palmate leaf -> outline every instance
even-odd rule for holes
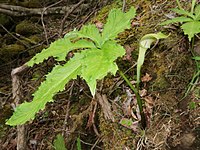
[[[96,83],[98,79],[102,79],[109,73],[115,74],[118,69],[117,65],[114,61],[119,57],[123,56],[125,52],[124,48],[116,43],[113,39],[117,36],[118,33],[129,27],[130,20],[135,14],[134,7],[125,15],[119,10],[112,11],[109,19],[109,23],[106,25],[105,30],[104,37],[100,34],[97,28],[93,25],[88,25],[84,27],[79,31],[73,31],[66,35],[64,39],[59,40],[50,45],[50,47],[44,50],[33,58],[27,63],[30,67],[41,62],[51,56],[55,57],[56,60],[61,61],[65,60],[65,58],[68,52],[74,49],[85,49],[78,53],[75,53],[73,58],[71,59],[64,65],[55,66],[51,72],[46,76],[46,80],[42,83],[38,89],[34,94],[33,102],[26,102],[18,106],[12,116],[7,122],[6,124],[14,126],[23,124],[29,120],[34,118],[36,113],[40,110],[44,110],[46,103],[53,101],[53,96],[60,91],[64,90],[65,84],[67,84],[71,79],[75,79],[78,75],[85,79],[88,85],[93,96],[95,95],[96,87]],[[114,27],[110,27],[107,25],[113,25],[112,20],[115,25]],[[117,25],[114,23],[120,23],[119,27],[115,27],[119,25]],[[125,20],[124,18],[128,19],[129,21]],[[110,30],[108,33],[108,28]]]
[[[183,30],[185,35],[188,35],[188,38],[190,42],[191,40],[194,36],[196,34],[200,33],[200,21],[191,21],[193,22],[188,22],[183,24],[181,27]]]
[[[110,39],[115,39],[119,33],[126,29],[129,29],[131,25],[130,22],[131,19],[135,17],[136,13],[136,12],[135,8],[131,7],[129,11],[125,13],[118,9],[114,9],[110,11],[109,16],[108,14],[107,22],[104,27],[102,35],[104,41],[106,41]],[[103,41],[102,43],[104,43]]]
[[[117,44],[113,41],[108,41],[102,46],[101,50],[97,49],[93,49],[89,51],[82,51],[83,55],[84,53],[84,58],[82,61],[82,70],[81,77],[86,80],[86,81],[89,86],[91,93],[94,97],[95,94],[96,88],[96,83],[97,79],[101,79],[105,77],[109,72],[113,74],[115,74],[118,69],[117,65],[113,62],[117,59],[115,58],[122,57],[125,53],[125,51],[123,47]]]
[[[75,43],[71,42],[69,38],[62,38],[64,39],[60,39],[52,43],[49,48],[43,50],[39,53],[34,56],[28,63],[27,61],[27,65],[32,67],[34,64],[38,64],[42,62],[46,59],[50,57],[51,56],[56,57],[54,58],[58,61],[64,61],[67,54],[72,50],[82,48],[93,48],[96,46],[93,43],[93,42],[83,39],[76,42]]]
[[[58,92],[64,90],[65,85],[69,80],[74,79],[79,75],[85,79],[88,85],[93,96],[94,96],[96,88],[96,80],[101,79],[106,76],[108,72],[115,74],[118,69],[117,65],[113,62],[117,58],[123,56],[125,52],[124,48],[113,41],[108,41],[103,45],[101,50],[97,49],[92,49],[83,51],[80,53],[76,53],[74,57],[63,66],[55,66],[51,73],[48,74],[45,81],[41,85],[38,90],[34,93],[34,97],[32,102],[26,102],[17,107],[12,117],[8,120],[6,124],[14,126],[15,125],[23,124],[27,121],[34,118],[36,113],[40,110],[44,109],[47,102],[53,102],[53,96]]]

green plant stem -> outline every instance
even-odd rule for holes
[[[195,84],[195,82],[196,84],[199,79],[200,74],[200,70],[194,74],[192,79],[190,83],[189,82],[189,87],[188,87],[186,92],[185,93],[184,97],[181,99],[185,99],[183,98],[187,97],[187,95],[188,95],[190,91],[194,89]]]
[[[183,9],[181,6],[180,2],[181,1],[177,0],[176,1],[178,5],[179,9]]]
[[[136,96],[137,102],[139,109],[141,117],[141,123],[144,130],[146,127],[146,121],[145,116],[143,110],[143,106],[142,101],[140,97],[139,92],[131,83],[126,77],[122,71],[120,70],[119,69],[119,73],[121,77],[125,80],[128,85],[135,94]]]
[[[193,90],[195,86],[195,83],[197,83],[199,79],[200,73],[199,65],[200,65],[198,61],[196,60],[195,59],[196,69],[196,70],[193,76],[191,81],[190,82],[188,87],[183,98],[182,98],[183,100],[186,96],[187,98],[187,96],[191,90]],[[195,42],[194,38],[193,36],[191,44],[190,51],[193,57],[195,57],[194,50],[194,40]]]

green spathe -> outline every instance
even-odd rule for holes
[[[161,39],[167,38],[167,36],[163,34],[160,32],[156,34],[148,34],[142,37],[140,41],[139,54],[137,62],[137,89],[139,86],[140,80],[140,76],[141,68],[144,62],[145,56],[145,54],[148,48],[150,48],[151,44],[155,41]]]

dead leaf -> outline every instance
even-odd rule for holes
[[[97,100],[99,103],[101,107],[104,114],[104,118],[107,120],[111,120],[112,122],[116,121],[114,119],[114,116],[112,112],[110,103],[108,102],[107,97],[105,94],[102,95],[96,92],[96,96]]]
[[[140,23],[138,22],[132,21],[131,23],[131,27],[133,27],[140,26]]]
[[[150,124],[150,123],[152,115],[154,103],[153,98],[151,96],[147,96],[144,98],[145,102],[145,112],[147,125],[149,128]]]
[[[135,50],[131,47],[129,46],[131,45],[125,45],[124,47],[126,51],[126,54],[124,59],[130,61],[132,61],[132,51]]]
[[[142,98],[143,97],[147,95],[147,90],[145,89],[141,89],[143,90],[139,90],[139,94]]]
[[[93,111],[90,112],[89,117],[86,128],[90,128],[94,123],[94,119],[97,107],[97,103],[98,102],[94,101],[91,103]]]
[[[142,82],[148,82],[153,79],[152,78],[148,73],[147,74],[146,72],[145,77],[144,75],[141,79]]]
[[[101,33],[103,29],[103,23],[97,20],[94,22],[97,28],[98,28]]]

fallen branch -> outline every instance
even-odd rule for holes
[[[20,17],[23,16],[28,16],[39,15],[39,16],[43,14],[44,15],[49,15],[62,14],[62,15],[71,10],[72,10],[72,8],[76,7],[77,4],[69,6],[64,6],[52,7],[47,9],[46,7],[42,8],[28,8],[20,6],[8,5],[4,4],[0,4],[0,13],[6,14],[7,15]],[[81,10],[89,7],[89,4],[82,4],[79,6]],[[75,13],[80,11],[77,9],[73,11],[75,12]]]
[[[114,116],[111,109],[111,104],[109,103],[105,94],[102,95],[96,92],[96,96],[97,100],[99,103],[101,105],[105,120],[106,119],[107,120],[111,120],[112,122],[116,121],[114,119]]]

